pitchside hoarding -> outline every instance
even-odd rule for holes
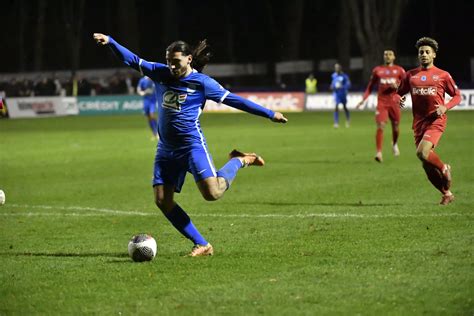
[[[319,93],[312,95],[306,95],[305,110],[334,110],[335,107],[333,94],[329,93]],[[451,110],[474,110],[474,90],[461,90],[462,102],[456,106]],[[356,105],[362,100],[363,93],[349,93],[347,97],[347,107],[350,109],[355,109]],[[373,92],[366,101],[364,109],[374,109],[377,105],[377,96]],[[411,96],[408,94],[406,98],[405,108],[412,108]],[[446,102],[452,97],[446,95]]]
[[[56,116],[75,115],[79,114],[79,110],[77,106],[76,98],[72,97],[26,97],[24,98],[8,98],[6,101],[10,118],[24,118],[45,117]]]
[[[70,97],[43,97],[9,98],[6,101],[10,118],[42,117],[70,115],[97,115],[142,113],[143,103],[142,97],[133,95],[129,96],[106,96]],[[305,110],[334,110],[334,99],[331,93],[320,93],[305,96],[302,92],[245,92],[237,94],[267,108],[281,112],[299,112]],[[474,90],[461,90],[462,102],[451,110],[474,110]],[[204,112],[240,112],[237,109],[207,100]],[[362,93],[353,92],[348,94],[348,107],[353,110],[362,97]],[[376,94],[372,93],[366,102],[364,109],[375,109],[377,102]],[[406,108],[411,108],[411,98],[407,94]],[[450,96],[446,96],[447,101]]]
[[[97,96],[77,97],[77,102],[80,113],[80,115],[97,115],[122,114],[141,113],[143,108],[143,98],[135,95],[113,95],[109,96]]]

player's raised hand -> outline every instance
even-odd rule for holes
[[[93,36],[94,40],[100,45],[105,45],[109,43],[109,38],[108,36],[101,33],[94,33]]]
[[[272,119],[273,122],[282,123],[286,123],[288,120],[283,114],[279,112],[275,112],[275,114],[273,118]]]
[[[402,96],[399,101],[399,106],[400,108],[404,108],[406,99],[406,96]]]

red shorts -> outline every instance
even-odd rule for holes
[[[401,113],[400,109],[398,105],[387,106],[381,105],[382,106],[377,106],[375,114],[375,119],[376,123],[388,122],[387,121],[389,118],[392,123],[400,123]]]
[[[445,117],[438,118],[433,121],[431,120],[425,120],[415,121],[413,125],[415,142],[416,146],[423,140],[433,143],[433,146],[436,146],[445,130],[447,121],[446,115]]]

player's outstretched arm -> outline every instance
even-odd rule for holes
[[[277,112],[273,112],[273,111],[242,97],[232,93],[229,93],[223,101],[224,104],[252,114],[268,118],[275,122],[282,123],[286,123],[287,119],[281,113]]]
[[[125,64],[138,71],[143,75],[156,78],[160,73],[163,69],[167,70],[166,65],[157,63],[152,63],[144,60],[117,42],[110,36],[100,33],[94,33],[93,36],[94,40],[100,45],[108,45],[112,50],[117,57]]]

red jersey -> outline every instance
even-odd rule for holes
[[[434,66],[428,69],[420,67],[408,71],[398,91],[399,96],[410,92],[412,100],[412,109],[414,121],[414,127],[418,121],[436,118],[435,114],[436,110],[436,105],[443,105],[450,109],[461,102],[461,95],[459,90],[449,73]],[[445,105],[445,93],[453,98]],[[438,119],[446,121],[446,115]]]
[[[398,87],[405,78],[405,70],[401,67],[397,65],[388,66],[384,65],[381,65],[374,68],[370,80],[363,96],[363,100],[367,99],[371,92],[374,86],[377,85],[378,89],[377,106],[398,106],[398,103],[392,97],[397,93],[397,89],[394,86]]]

